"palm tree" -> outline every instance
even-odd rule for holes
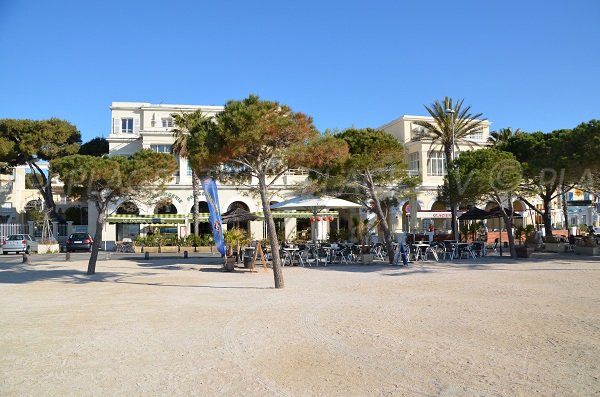
[[[448,166],[453,159],[453,148],[457,149],[461,143],[471,145],[475,144],[471,140],[470,136],[481,129],[486,119],[480,119],[481,113],[473,115],[470,112],[470,106],[463,107],[464,100],[460,99],[454,102],[450,97],[445,97],[443,103],[437,100],[430,107],[426,106],[424,107],[433,119],[433,122],[427,121],[417,121],[416,124],[425,128],[426,130],[423,135],[423,139],[431,139],[432,143],[430,149],[436,146],[441,146],[445,156]],[[456,209],[457,198],[454,193],[454,189],[450,189],[450,196],[449,194],[452,218],[452,229],[456,239],[458,235],[457,226],[457,207]],[[450,186],[454,186],[454,182],[450,180],[452,173],[448,173]]]
[[[493,145],[494,147],[509,140],[512,137],[516,135],[522,134],[523,133],[518,127],[514,132],[511,127],[503,128],[497,131],[491,132],[487,142]]]
[[[183,158],[187,158],[189,154],[188,149],[188,138],[193,128],[207,120],[207,116],[204,115],[200,109],[191,113],[175,113],[171,115],[176,126],[172,131],[175,140],[171,148],[171,154],[178,155]],[[192,175],[193,207],[193,213],[194,235],[198,237],[199,223],[199,201],[198,203],[200,181],[194,169],[192,167]]]

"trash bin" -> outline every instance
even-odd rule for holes
[[[244,258],[243,260],[244,268],[250,269],[251,267],[254,255],[254,248],[249,247],[251,248],[245,248],[244,251]]]

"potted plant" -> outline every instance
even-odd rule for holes
[[[237,228],[233,228],[225,231],[224,233],[224,237],[226,248],[225,267],[226,271],[230,271],[234,270],[234,265],[238,260],[241,244],[246,245],[251,241],[251,237],[248,233],[241,229]],[[234,247],[236,250],[236,254],[234,257]]]
[[[37,244],[37,253],[39,254],[52,253],[59,253],[60,251],[60,247],[59,242],[53,239],[46,239]]]
[[[363,264],[372,263],[374,258],[374,255],[370,253],[370,245],[368,239],[372,230],[375,226],[375,223],[373,226],[369,226],[369,220],[367,219],[361,220],[357,218],[352,218],[354,235],[360,248],[361,260]]]
[[[577,255],[600,256],[600,247],[594,238],[590,236],[585,236],[580,240],[574,248],[574,250]]]
[[[179,248],[177,244],[178,240],[178,239],[177,235],[160,235],[160,252],[163,253],[174,253],[178,252]]]
[[[565,252],[565,245],[564,238],[561,236],[547,236],[544,240],[545,250],[548,252],[555,252],[559,253],[561,252]]]
[[[533,225],[528,225],[526,229],[522,226],[517,226],[515,230],[515,237],[518,241],[519,245],[516,247],[516,251],[517,257],[524,258],[530,257],[535,249],[535,231]],[[522,243],[523,236],[525,240],[525,244]]]

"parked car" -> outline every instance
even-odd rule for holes
[[[72,233],[66,241],[66,252],[73,252],[77,250],[81,250],[90,251],[92,250],[93,240],[88,233]]]
[[[17,234],[13,235],[9,235],[4,241],[2,245],[3,254],[7,254],[10,252],[19,253],[19,252],[23,253],[24,252],[28,254],[32,251],[37,251],[38,243],[32,239],[30,235],[26,234]]]

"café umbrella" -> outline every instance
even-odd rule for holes
[[[310,195],[308,196],[300,196],[271,205],[271,209],[290,210],[299,210],[310,211],[315,217],[322,211],[326,209],[342,209],[361,208],[363,205],[346,200],[329,196],[318,196]],[[316,233],[312,233],[313,241],[316,242]]]

